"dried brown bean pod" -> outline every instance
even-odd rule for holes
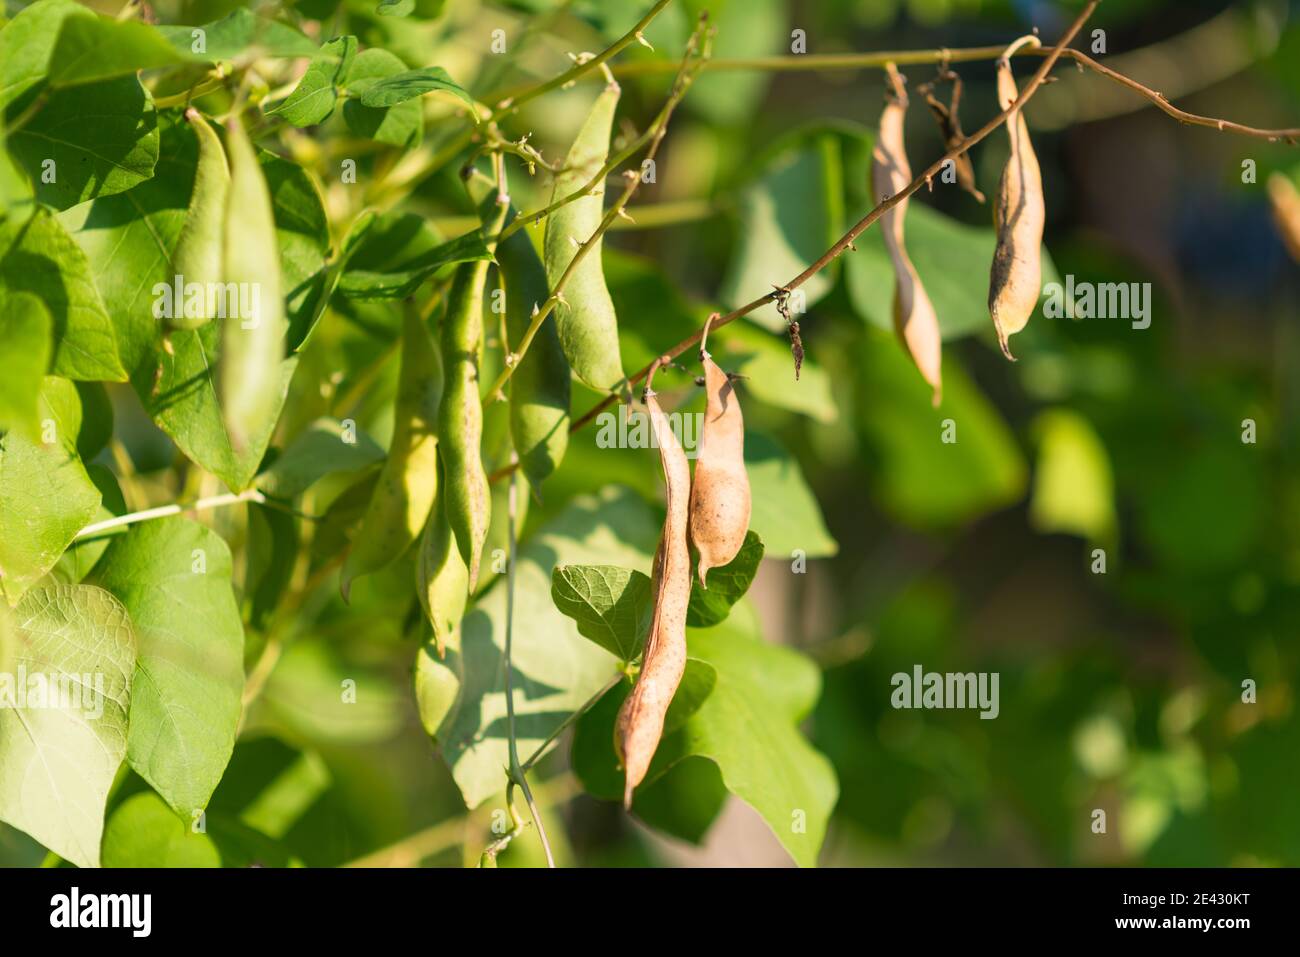
[[[926,381],[932,387],[932,403],[938,407],[942,393],[941,365],[942,337],[935,309],[905,248],[904,225],[909,199],[904,199],[881,216],[884,241],[893,265],[896,280],[893,311],[896,332]],[[901,77],[892,63],[887,67],[892,89],[881,115],[879,133],[874,148],[871,174],[873,195],[877,204],[902,191],[913,179],[904,144],[904,119],[908,103]]]
[[[1275,173],[1270,176],[1267,184],[1274,221],[1288,251],[1295,261],[1300,262],[1300,193],[1289,178],[1279,173]]]
[[[744,425],[742,412],[730,377],[712,358],[706,347],[707,337],[716,313],[707,321],[701,340],[700,358],[705,371],[706,408],[690,497],[689,537],[698,553],[698,577],[702,587],[706,587],[707,571],[732,562],[744,542],[751,514],[751,493],[744,462]]]
[[[1037,305],[1041,289],[1041,248],[1045,217],[1045,208],[1040,170],[1023,116],[1018,109],[1008,117],[1010,155],[999,182],[993,209],[997,243],[991,269],[989,307],[1001,348],[1008,359],[1015,360],[1008,346],[1009,337],[1024,329]],[[1008,109],[1019,96],[1009,61],[1010,54],[1021,44],[1039,45],[1036,38],[1028,37],[1013,43],[997,64],[998,97],[1002,110]]]
[[[925,96],[926,103],[939,126],[946,150],[951,150],[965,139],[958,113],[962,92],[962,80],[954,70],[942,70],[937,78],[937,82],[950,81],[952,90],[949,104],[945,105],[933,95],[933,84],[927,84],[917,89]],[[981,203],[985,203],[985,197],[976,184],[973,165],[968,152],[964,152],[953,159],[954,170],[958,185]]]
[[[684,673],[686,658],[686,617],[691,587],[690,557],[687,540],[690,469],[684,452],[652,389],[654,372],[672,359],[665,355],[654,363],[647,377],[644,396],[665,477],[667,513],[655,559],[652,576],[654,600],[653,612],[637,683],[620,709],[615,729],[615,746],[626,772],[624,803],[630,809],[634,790],[644,778],[661,738],[667,711]]]

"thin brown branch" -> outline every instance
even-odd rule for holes
[[[957,158],[1001,126],[1035,94],[1066,48],[1096,9],[1099,0],[1090,0],[1059,42],[1048,52],[1043,62],[1023,88],[1015,102],[937,160],[900,192],[882,202],[861,219],[837,242],[805,270],[782,286],[720,317],[712,323],[712,329],[716,330],[768,304],[784,298],[826,267],[850,247],[858,237],[884,214],[924,186],[943,170],[944,164]],[[611,394],[571,424],[570,431],[575,432],[593,420],[617,400]],[[665,352],[674,359],[697,344],[703,331],[694,334]],[[631,383],[639,382],[648,374],[652,366],[647,366],[630,378]]]

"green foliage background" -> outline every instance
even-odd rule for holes
[[[596,423],[572,437],[564,464],[527,502],[516,581],[514,661],[521,756],[532,754],[572,713],[612,686],[530,773],[560,863],[586,865],[721,863],[1300,865],[1300,813],[1294,785],[1300,748],[1300,508],[1297,274],[1270,221],[1264,182],[1274,170],[1300,181],[1293,147],[1182,126],[1101,78],[1063,68],[1027,110],[1048,191],[1047,281],[1151,283],[1151,328],[1116,319],[1034,319],[1003,360],[986,314],[990,212],[947,183],[912,199],[907,242],[944,328],[944,402],[939,409],[889,329],[892,280],[878,230],[808,284],[802,334],[808,357],[797,383],[776,310],[761,310],[709,340],[723,367],[741,372],[754,503],[751,540],[721,595],[696,596],[687,675],[632,824],[610,742],[629,630],[642,619],[663,494],[654,451],[602,447]],[[51,840],[17,781],[19,730],[0,713],[0,818],[0,864],[202,865],[470,865],[501,831],[504,783],[503,584],[490,568],[451,658],[437,659],[414,590],[413,551],[338,596],[338,566],[360,523],[392,431],[402,309],[426,305],[455,262],[482,257],[450,144],[467,128],[464,100],[523,90],[568,68],[567,52],[603,50],[650,8],[644,0],[489,3],[311,0],[259,10],[261,119],[252,130],[272,194],[290,322],[287,398],[266,456],[228,443],[205,364],[213,331],[180,337],[166,362],[149,301],[189,202],[196,147],[173,99],[245,49],[255,17],[229,2],[157,2],[158,30],[113,30],[69,0],[41,0],[70,21],[51,51],[17,30],[25,4],[6,3],[0,90],[7,153],[0,153],[0,584],[16,610],[0,624],[58,636],[130,632],[134,657],[100,664],[132,687],[131,708],[77,741],[61,777],[70,791],[106,802],[101,845],[90,821]],[[871,207],[866,171],[883,89],[879,70],[705,72],[678,111],[628,227],[606,236],[604,260],[628,372],[695,331],[712,309],[738,306],[802,270]],[[642,131],[658,110],[696,12],[710,9],[718,58],[782,56],[799,28],[811,54],[1002,45],[1036,25],[1050,43],[1079,5],[991,0],[685,0],[671,4],[615,63],[623,90],[618,119]],[[1107,55],[1187,109],[1264,127],[1293,125],[1300,114],[1300,22],[1295,4],[1107,0],[1084,33],[1104,29]],[[891,675],[924,670],[998,673],[1000,715],[891,708]],[[592,77],[528,103],[501,126],[558,162],[601,84]],[[78,528],[123,513],[252,485],[273,501],[152,522],[68,547]],[[961,64],[968,132],[995,111],[991,62]],[[550,201],[550,176],[509,158],[512,198],[526,212]],[[913,168],[941,154],[939,136],[918,99],[906,126]],[[509,462],[505,406],[488,406],[483,456],[490,471]],[[1007,151],[1000,131],[972,153],[980,188],[991,194]],[[692,371],[655,380],[667,408],[701,409]],[[529,828],[499,857],[502,865],[537,865],[541,846]],[[505,548],[505,483],[497,483],[488,551]],[[190,52],[188,25],[216,23],[203,56]],[[232,104],[224,86],[195,100],[214,117]],[[600,398],[574,381],[574,417]],[[365,206],[380,212],[370,230],[347,231]],[[43,443],[37,424],[53,419],[61,441]],[[202,583],[188,575],[196,548],[206,556]],[[39,182],[51,148],[61,176]],[[934,68],[905,68],[914,89]]]

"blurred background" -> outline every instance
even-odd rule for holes
[[[811,284],[800,330],[809,359],[797,384],[780,318],[763,310],[723,335],[757,441],[789,451],[810,494],[765,504],[778,515],[751,596],[767,640],[800,649],[822,668],[823,691],[804,733],[834,764],[841,790],[821,859],[824,865],[1300,865],[1300,721],[1293,695],[1300,661],[1300,335],[1296,322],[1300,276],[1271,219],[1266,182],[1275,171],[1300,183],[1300,152],[1286,144],[1182,125],[1110,81],[1063,63],[1026,110],[1047,193],[1046,280],[1151,284],[1148,329],[1121,318],[1035,319],[1012,342],[1017,364],[999,354],[985,306],[992,241],[990,206],[943,182],[912,199],[908,244],[944,325],[945,403],[939,410],[888,327],[892,285],[877,230]],[[632,209],[637,225],[610,233],[604,253],[630,371],[695,329],[712,308],[738,306],[798,273],[870,207],[866,170],[884,88],[880,69],[712,70],[692,88]],[[472,864],[490,836],[494,801],[469,814],[420,725],[411,691],[410,568],[367,581],[350,609],[339,603],[333,581],[301,599],[298,635],[272,672],[209,813],[258,863]],[[673,4],[617,62],[625,135],[643,128],[660,106],[695,10],[711,10],[720,58],[788,57],[801,30],[808,54],[1000,46],[1036,28],[1050,46],[1082,5],[1031,0],[697,0]],[[1075,44],[1190,111],[1263,127],[1300,126],[1300,3],[1106,0]],[[374,2],[305,0],[290,11],[316,39],[350,31],[416,65],[440,64],[482,99],[558,74],[569,52],[602,50],[651,6],[643,0],[418,3],[424,16],[398,22],[373,16]],[[539,766],[537,786],[562,863],[581,865],[787,864],[789,860],[756,814],[732,797],[697,844],[649,831],[611,804],[582,795],[563,745]],[[361,378],[391,341],[396,318],[377,306],[346,310],[297,373],[357,394],[356,419],[383,445],[397,365]],[[578,493],[614,483],[661,495],[643,452],[601,449],[588,428],[527,516],[530,533]],[[1001,712],[894,710],[890,677],[918,666],[937,672],[997,672]],[[504,125],[554,161],[562,157],[600,84],[586,81],[533,102]],[[141,482],[171,487],[175,452],[125,388],[114,392],[119,432]],[[449,170],[423,181],[407,204],[447,237],[467,229],[469,212]],[[971,132],[996,112],[991,60],[954,64],[964,82],[962,124]],[[934,120],[916,95],[907,120],[908,153],[918,172],[944,151]],[[1001,129],[972,153],[978,186],[991,196],[1008,149]],[[39,864],[45,851],[0,825],[0,864]],[[441,102],[426,107],[425,154],[462,128]],[[205,23],[229,3],[158,4],[165,23]],[[549,178],[515,172],[511,188],[521,209],[546,204]],[[366,689],[345,719],[321,704],[346,675]],[[501,855],[501,865],[536,865],[540,851],[530,833]],[[289,131],[282,148],[310,163],[310,131]],[[935,76],[934,65],[903,66],[911,90]],[[285,418],[305,423],[321,412],[305,398]],[[497,28],[517,52],[503,59],[488,52]],[[672,400],[700,402],[684,375]],[[575,415],[597,398],[575,387]],[[957,423],[956,444],[939,441],[947,419]],[[126,801],[141,782],[125,781],[114,802]],[[1021,81],[1040,61],[1017,59]]]

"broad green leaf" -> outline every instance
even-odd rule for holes
[[[698,661],[711,667],[716,679],[701,703],[674,729],[666,720],[665,733],[632,807],[638,815],[659,782],[682,762],[703,758],[715,764],[727,789],[757,810],[795,861],[802,866],[815,865],[838,792],[837,778],[828,760],[810,746],[797,729],[820,695],[820,675],[814,663],[795,651],[768,644],[745,628],[731,622],[713,629],[688,632],[689,663]],[[623,783],[612,742],[614,720],[629,686],[623,684],[610,691],[578,724],[572,752],[575,772],[594,796],[617,800]],[[677,694],[690,693],[686,681]]]
[[[296,498],[325,476],[336,473],[357,473],[383,462],[385,450],[365,433],[352,426],[346,429],[336,419],[322,418],[308,425],[258,477],[257,487],[267,494],[279,498]]]
[[[642,572],[611,565],[565,565],[556,567],[552,574],[552,597],[557,608],[575,622],[580,633],[625,662],[635,661],[642,653],[654,602],[651,579]]]
[[[370,243],[365,242],[341,277],[337,290],[344,296],[362,301],[405,298],[410,295],[426,280],[444,266],[456,263],[493,258],[479,229],[466,234],[399,263],[390,269],[378,270],[366,269],[363,264],[363,256],[368,259]],[[384,238],[376,236],[376,243]]]
[[[386,144],[412,149],[420,144],[423,133],[423,109],[418,101],[407,101],[388,108],[375,108],[364,105],[360,100],[376,83],[404,72],[407,66],[396,56],[387,50],[375,48],[361,51],[352,63],[346,81],[349,97],[343,104],[343,117],[350,130],[355,134]]]
[[[380,16],[403,17],[409,16],[416,8],[415,0],[380,0],[375,10]]]
[[[685,30],[691,28],[702,11],[709,12],[711,24],[716,30],[713,53],[714,57],[756,57],[789,52],[790,33],[787,27],[785,4],[778,0],[687,0],[682,9]],[[687,108],[700,113],[712,123],[722,126],[735,126],[749,119],[759,105],[770,79],[769,75],[758,71],[707,72],[697,78],[687,99]]]
[[[298,84],[288,97],[264,112],[282,116],[294,126],[303,127],[319,124],[329,117],[336,105],[340,88],[348,74],[357,51],[357,37],[344,36],[325,43],[312,60]]]
[[[216,845],[206,832],[195,832],[189,819],[180,818],[153,792],[143,792],[132,796],[114,810],[106,823],[103,837],[102,866],[112,868],[208,868],[221,866],[221,858]]]
[[[223,18],[197,27],[171,25],[158,27],[159,32],[178,50],[190,54],[192,58],[208,62],[233,60],[244,55],[251,58],[258,56],[281,57],[310,57],[317,51],[317,45],[297,30],[276,20],[258,16],[245,6],[239,6]]]
[[[96,569],[91,581],[115,595],[130,613],[137,639],[136,670],[131,701],[128,759],[132,767],[184,818],[205,807],[229,760],[241,709],[243,686],[243,630],[231,585],[232,563],[229,549],[217,533],[188,519],[173,517],[136,524],[127,535],[115,538]]]
[[[387,108],[431,92],[447,93],[458,98],[467,105],[474,120],[478,120],[477,110],[472,97],[450,77],[442,67],[425,67],[387,76],[367,88],[360,96],[361,105],[372,108]]]
[[[739,552],[727,565],[711,569],[707,575],[708,589],[700,587],[697,575],[693,577],[688,609],[687,622],[690,627],[710,627],[726,620],[732,608],[748,591],[764,554],[764,543],[753,531],[749,531]]]
[[[728,307],[738,307],[772,291],[773,287],[789,280],[822,255],[841,235],[844,216],[843,167],[838,134],[819,127],[810,131],[795,131],[766,152],[760,175],[743,190],[740,200],[740,227],[733,253],[719,296]],[[835,264],[813,277],[796,291],[809,308],[834,286]],[[770,303],[749,314],[751,319],[770,330],[784,330],[785,322]]]
[[[11,431],[0,439],[0,590],[11,604],[17,603],[24,591],[50,570],[78,531],[95,517],[100,501],[100,494],[73,451],[57,438],[46,445]]]
[[[551,597],[551,572],[557,564],[610,564],[628,567],[648,567],[657,529],[648,508],[627,491],[609,489],[596,497],[579,497],[521,549],[516,562],[513,663],[518,749],[524,759],[618,672],[615,657],[582,637],[575,624],[556,608]],[[504,787],[503,767],[508,763],[503,656],[506,595],[500,582],[467,613],[461,630],[463,643],[459,656],[449,650],[445,662],[432,661],[418,680],[428,681],[446,668],[464,675],[459,702],[439,728],[431,728],[467,804],[474,808]]]
[[[90,262],[49,210],[39,209],[26,221],[7,220],[0,223],[0,288],[9,294],[28,293],[40,299],[50,314],[53,323],[54,356],[50,372],[72,379],[122,381],[127,375],[120,358],[114,326],[95,287]]]
[[[64,22],[69,19],[95,19],[95,13],[73,0],[39,0],[17,13],[0,32],[0,110],[18,100],[45,81],[55,45]]]
[[[92,198],[122,193],[153,177],[160,153],[157,113],[147,91],[135,76],[125,76],[72,89],[54,91],[36,114],[22,128],[9,134],[9,147],[15,160],[24,167],[34,186],[37,199],[62,211]]]
[[[818,504],[803,476],[798,462],[774,440],[764,434],[750,430],[745,439],[745,464],[751,487],[752,503],[750,529],[762,542],[769,557],[787,558],[798,550],[809,558],[835,555],[839,547],[827,530]]]
[[[16,428],[32,438],[38,435],[37,418],[38,398],[42,382],[52,351],[52,320],[41,300],[31,293],[10,291],[0,287],[0,342],[4,343],[5,355],[0,370],[0,432]]]
[[[137,21],[119,20],[98,16],[73,16],[64,20],[49,61],[48,79],[55,87],[68,87],[95,83],[132,74],[139,70],[159,68],[184,63],[187,59],[153,26]]]
[[[58,582],[74,584],[82,582],[90,573],[108,547],[113,537],[127,534],[128,526],[119,526],[96,536],[75,540],[63,553],[50,573]],[[86,466],[87,474],[100,493],[101,502],[88,524],[96,523],[126,514],[128,509],[115,476],[107,467],[93,463]]]
[[[938,410],[930,406],[929,390],[892,334],[872,332],[867,335],[858,369],[860,386],[858,421],[876,458],[866,474],[875,494],[888,512],[906,523],[923,528],[940,528],[962,523],[1020,500],[1026,485],[1026,466],[1022,453],[998,412],[965,373],[950,350],[944,357],[944,397]]]
[[[1039,445],[1030,504],[1030,521],[1041,532],[1077,534],[1098,545],[1112,542],[1118,526],[1114,502],[1113,478],[1106,448],[1088,420],[1076,412],[1062,408],[1041,412],[1031,427]]]
[[[26,832],[61,857],[81,867],[98,866],[106,799],[126,751],[129,692],[135,660],[135,642],[127,610],[107,591],[88,585],[57,585],[31,590],[12,612],[0,607],[0,689],[7,696],[6,707],[0,709],[0,819]],[[22,695],[15,708],[7,700],[12,695]]]

